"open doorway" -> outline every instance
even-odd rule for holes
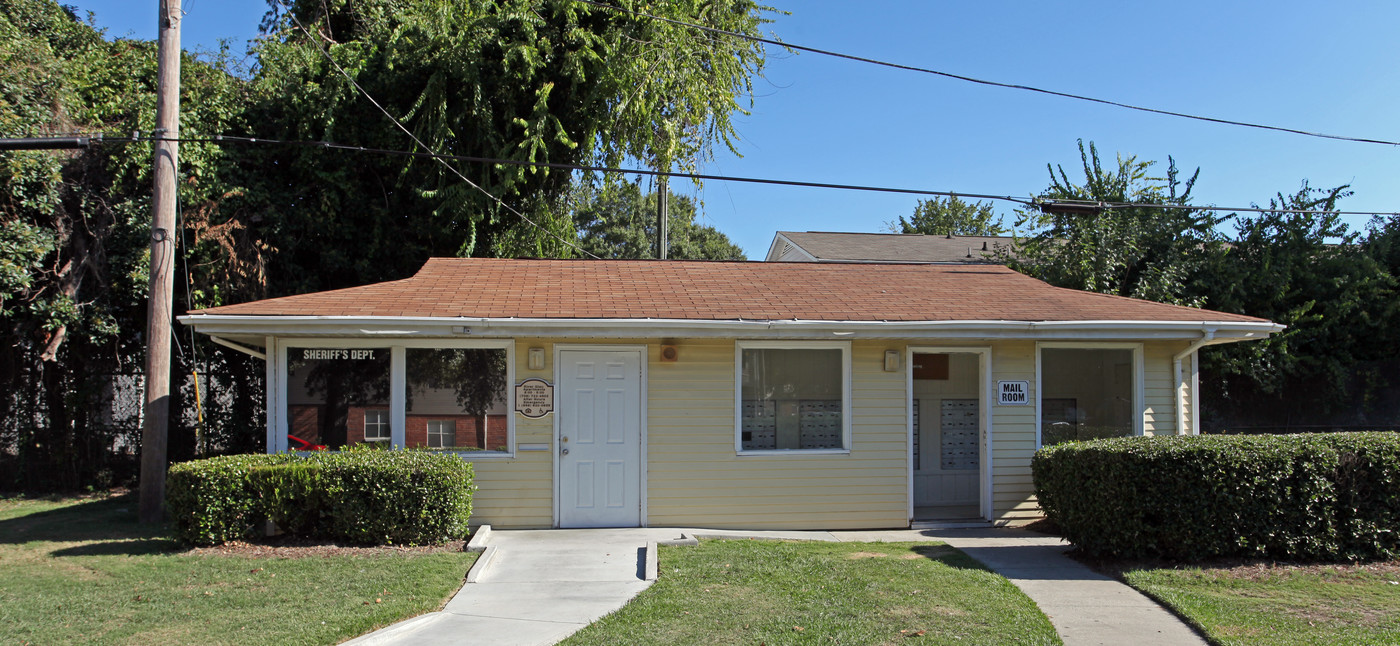
[[[933,352],[915,351],[910,362],[911,380],[911,449],[913,521],[963,521],[983,519],[983,449],[986,425],[982,353],[975,351],[950,351]]]

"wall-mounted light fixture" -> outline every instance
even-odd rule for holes
[[[889,372],[895,372],[899,370],[899,352],[896,350],[887,350],[884,354],[884,371]]]
[[[543,370],[545,362],[545,354],[543,348],[529,348],[527,352],[528,358],[527,362],[529,370]]]

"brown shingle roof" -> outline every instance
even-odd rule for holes
[[[958,236],[948,237],[939,235],[835,232],[784,232],[777,233],[820,261],[829,262],[914,262],[937,263],[977,263],[996,262],[991,254],[999,247],[1009,250],[1014,238],[1001,236]]]
[[[840,264],[688,261],[464,259],[434,258],[411,278],[359,287],[271,299],[192,312],[207,315],[387,317],[427,317],[609,319],[876,321],[1104,321],[1265,322],[1257,318],[1057,288],[998,265]]]

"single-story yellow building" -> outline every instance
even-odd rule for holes
[[[507,527],[891,528],[931,521],[1015,522],[1038,517],[1030,473],[1030,457],[1042,444],[1087,437],[1196,433],[1198,351],[1202,346],[1267,337],[1283,327],[1263,319],[1057,288],[997,265],[863,264],[594,260],[432,259],[411,279],[194,311],[180,320],[221,343],[267,360],[267,451],[371,443],[456,452],[474,463],[478,485],[472,522]]]

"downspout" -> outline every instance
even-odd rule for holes
[[[1173,356],[1174,394],[1174,406],[1176,430],[1176,435],[1185,435],[1187,431],[1184,416],[1183,385],[1182,362],[1185,357],[1192,355],[1201,348],[1211,344],[1216,332],[1214,328],[1207,328],[1203,333],[1201,338],[1195,341],[1185,349]],[[1199,429],[1191,429],[1194,433],[1199,434]],[[1199,406],[1199,397],[1194,405]],[[1193,398],[1197,393],[1192,393]]]

